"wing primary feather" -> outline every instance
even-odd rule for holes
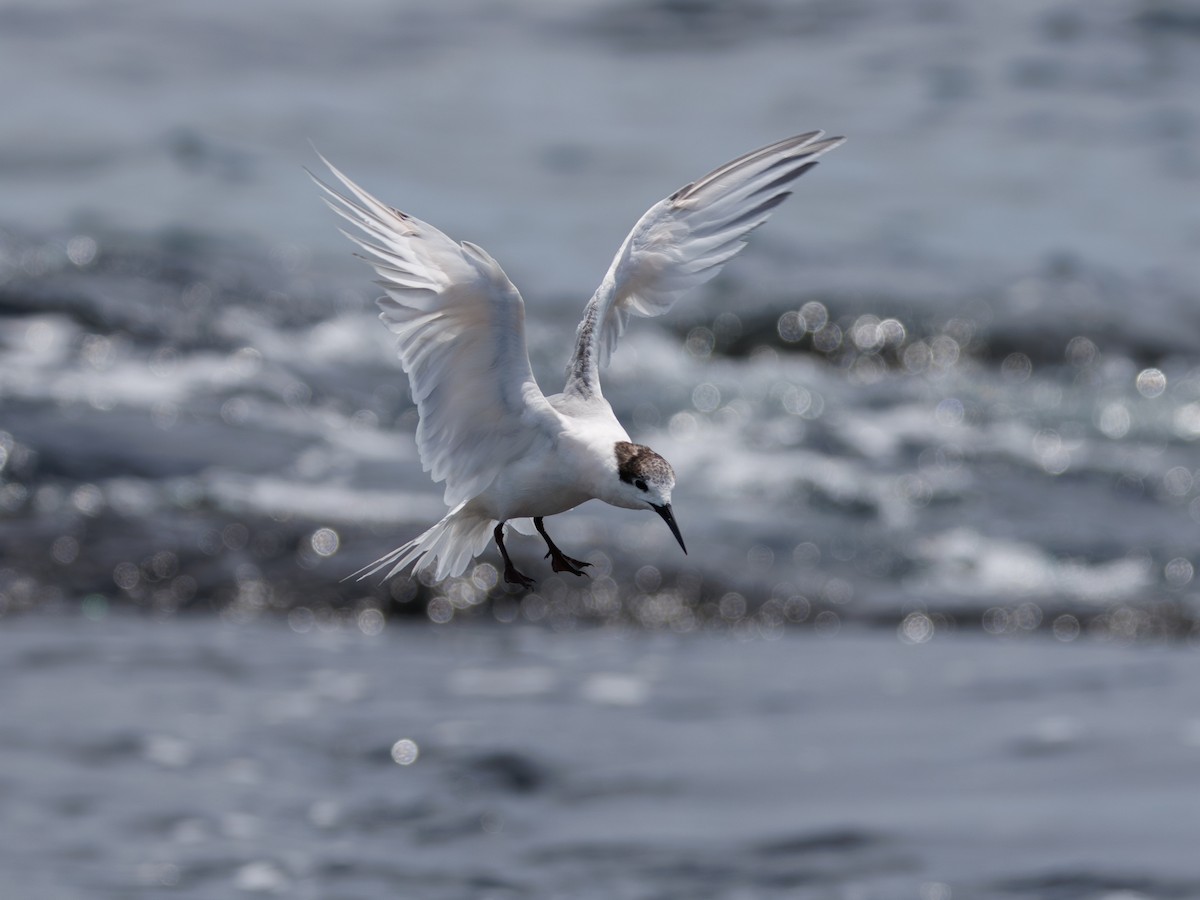
[[[824,131],[816,130],[783,140],[759,149],[748,152],[718,167],[694,183],[698,187],[723,177],[728,173],[752,161],[782,153],[789,149],[806,145],[822,136]]]
[[[334,177],[330,185],[309,172],[326,202],[347,226],[338,229],[357,247],[356,255],[373,268],[386,295],[378,300],[381,318],[396,337],[397,352],[419,414],[416,441],[423,468],[445,484],[445,501],[454,507],[483,492],[503,468],[551,440],[561,425],[556,412],[539,390],[530,368],[526,349],[523,300],[495,260],[473,244],[458,243],[433,226],[380,202],[317,153]]]
[[[694,182],[690,190],[684,196],[691,196],[701,192],[710,185],[721,182],[745,170],[750,170],[770,159],[763,168],[767,169],[787,163],[796,158],[798,154],[787,152],[799,147],[807,148],[805,141],[795,141],[787,140],[748,154],[711,172]],[[823,132],[814,132],[812,136],[819,136]],[[811,156],[807,151],[803,156]]]
[[[346,209],[356,211],[360,217],[348,219],[360,227],[366,222],[381,222],[377,210],[382,210],[407,221],[409,217],[399,211],[387,207],[372,198],[325,160],[325,163],[353,193],[363,199],[361,204],[342,194],[305,168],[310,177],[328,196],[325,200],[335,212],[344,217],[350,217]]]
[[[322,154],[318,154],[322,161],[342,184],[368,209],[378,215],[389,216],[398,216],[402,219],[407,220],[408,216],[382,203],[360,187],[331,163]],[[334,191],[335,194],[345,200],[346,198]]]
[[[389,230],[386,225],[371,214],[346,200],[346,208],[341,207],[326,199],[326,203],[336,214],[359,229],[381,239],[388,241],[398,248],[402,246],[394,242],[395,229]],[[350,210],[359,214],[355,216]]]
[[[782,187],[790,183],[803,175],[810,170],[818,165],[818,161],[814,160],[803,164],[796,169],[785,173],[767,184],[753,191],[749,196],[756,196]]]
[[[749,152],[718,167],[651,207],[638,221],[621,246],[599,288],[588,303],[576,334],[575,350],[567,367],[566,393],[586,398],[600,394],[599,370],[615,346],[630,316],[656,316],[665,313],[681,295],[711,279],[744,245],[751,232],[766,222],[772,213],[791,193],[787,186],[817,164],[817,158],[843,142],[841,137],[824,138],[823,131],[810,131]]]
[[[715,233],[725,233],[736,231],[744,225],[762,217],[768,216],[770,212],[790,196],[791,192],[785,191],[768,198],[753,208],[742,213],[731,219],[725,220],[715,224],[702,232],[697,231],[697,235],[705,235]]]

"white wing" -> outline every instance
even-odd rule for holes
[[[321,157],[352,196],[344,196],[312,175],[325,194],[329,206],[366,236],[342,232],[369,255],[360,257],[373,266],[387,295],[378,300],[382,320],[397,336],[398,353],[419,412],[416,440],[424,469],[446,484],[444,501],[451,507],[482,492],[505,465],[527,454],[537,441],[548,440],[546,426],[556,417],[532,375],[526,349],[523,300],[496,261],[475,244],[455,242],[433,226],[379,202]]]
[[[744,246],[749,233],[768,220],[771,211],[790,195],[789,184],[816,164],[816,158],[844,141],[839,137],[822,140],[823,132],[815,131],[777,142],[733,160],[654,205],[640,219],[620,247],[607,274],[587,306],[577,331],[575,351],[567,369],[566,393],[587,397],[600,394],[599,366],[606,364],[631,315],[650,317],[663,315],[685,292],[708,281]]]

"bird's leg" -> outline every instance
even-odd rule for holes
[[[535,517],[533,520],[536,527],[548,546],[548,552],[545,558],[551,558],[553,572],[569,572],[578,576],[586,574],[582,571],[583,567],[591,566],[590,563],[578,560],[565,556],[553,542],[543,527],[543,517]]]
[[[525,588],[530,588],[535,584],[533,580],[518,571],[514,566],[505,547],[503,539],[503,532],[504,522],[499,522],[494,531],[494,538],[505,563],[504,580],[508,583],[518,585]]]

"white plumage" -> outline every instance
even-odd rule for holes
[[[387,578],[414,564],[416,571],[433,567],[437,580],[460,574],[494,536],[504,559],[506,580],[528,586],[532,581],[514,569],[503,542],[503,523],[529,517],[546,541],[554,570],[581,574],[587,564],[563,555],[546,534],[541,520],[593,498],[626,508],[653,510],[663,517],[683,547],[669,504],[675,477],[665,459],[631,441],[602,395],[599,374],[632,316],[660,316],[688,291],[711,279],[790,193],[788,186],[843,140],[812,132],[780,141],[735,159],[652,206],[636,223],[583,313],[563,393],[545,397],[533,376],[526,351],[523,299],[495,260],[475,244],[455,242],[433,226],[381,203],[321,157],[349,193],[345,196],[317,179],[331,207],[362,234],[344,233],[364,251],[387,295],[379,300],[382,321],[397,335],[398,352],[420,414],[416,441],[424,468],[444,486],[448,515],[423,534],[355,574],[365,577],[388,567]]]

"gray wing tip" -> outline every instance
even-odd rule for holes
[[[827,138],[815,144],[810,145],[810,149],[815,152],[823,153],[833,149],[841,145],[847,141],[847,137],[839,135]]]
[[[794,148],[797,152],[793,154],[789,154],[784,159],[812,159],[838,147],[846,141],[845,136],[836,136],[823,138],[823,132],[815,132],[816,137],[804,142],[797,143]]]
[[[778,141],[747,153],[718,167],[703,177],[684,186],[667,198],[669,202],[680,203],[701,192],[710,184],[736,170],[763,165],[765,160],[775,160],[768,164],[768,168],[786,166],[798,160],[812,160],[842,144],[846,140],[841,135],[825,139],[823,130],[814,130]]]

